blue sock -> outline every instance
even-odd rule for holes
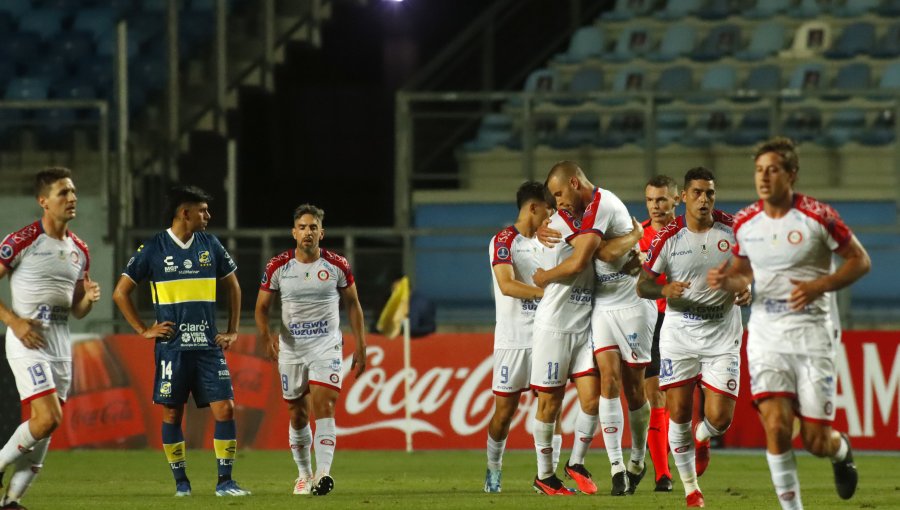
[[[165,454],[175,479],[176,483],[189,481],[186,475],[186,452],[184,439],[182,430],[180,425],[162,422],[162,441]]]
[[[220,484],[231,479],[232,470],[236,451],[236,427],[234,419],[226,421],[216,421],[214,433],[214,447],[217,459],[218,473],[218,483]]]

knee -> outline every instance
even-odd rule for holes
[[[558,402],[554,399],[548,398],[539,400],[537,412],[540,417],[547,419],[551,418],[555,420],[556,416],[558,416],[561,406],[561,402]]]
[[[732,422],[732,414],[729,412],[718,410],[705,413],[705,419],[716,429],[724,433],[730,426]]]
[[[58,409],[48,413],[32,417],[30,420],[29,428],[35,438],[39,440],[49,436],[60,426],[62,419],[62,410]]]
[[[831,444],[832,440],[829,429],[816,429],[812,431],[804,431],[802,438],[803,444],[805,449],[814,455],[820,457],[829,456],[832,452]]]
[[[599,402],[596,398],[588,402],[582,402],[580,405],[581,409],[585,414],[592,415],[598,415],[599,411]]]
[[[792,424],[782,416],[779,414],[768,416],[763,418],[764,426],[768,435],[772,437],[781,438],[790,438],[792,433]]]

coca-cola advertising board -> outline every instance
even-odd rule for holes
[[[412,341],[412,371],[408,374],[403,370],[403,342],[368,336],[367,372],[356,378],[350,371],[353,341],[346,338],[343,380],[336,418],[341,449],[404,449],[406,429],[412,430],[415,449],[483,449],[488,425],[493,409],[493,395],[490,389],[492,336],[488,334],[438,334]],[[63,427],[54,434],[53,448],[160,445],[161,408],[151,402],[154,363],[151,343],[138,336],[118,335],[96,340],[97,346],[76,350],[75,377],[85,381],[65,405]],[[847,331],[837,357],[838,386],[836,427],[849,432],[857,449],[900,449],[900,349],[900,332]],[[264,351],[252,335],[243,335],[227,357],[234,384],[238,441],[246,448],[285,449],[288,417],[275,364],[264,358]],[[763,447],[765,438],[749,396],[749,381],[744,367],[734,423],[724,438],[727,447]],[[532,448],[531,425],[535,402],[532,394],[524,394],[511,428],[508,444],[510,448]],[[190,411],[186,417],[186,435],[195,447],[211,447],[213,424],[209,411]],[[573,387],[566,392],[563,420],[566,445],[570,444],[576,401]],[[405,420],[404,380],[411,377],[411,420]],[[85,384],[91,376],[77,373],[89,369],[93,375],[108,374],[99,379],[107,386]],[[95,359],[78,361],[77,356],[102,356],[102,364],[116,364],[105,369]]]

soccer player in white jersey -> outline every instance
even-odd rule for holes
[[[686,212],[661,230],[650,244],[648,257],[638,283],[637,292],[643,299],[667,299],[666,315],[660,334],[660,389],[666,392],[666,404],[670,414],[669,441],[685,491],[687,507],[703,507],[705,503],[696,478],[704,472],[707,465],[695,465],[694,439],[692,435],[693,392],[696,384],[701,384],[705,392],[704,419],[696,427],[698,441],[707,454],[710,437],[722,435],[731,424],[739,388],[740,349],[742,332],[740,311],[733,292],[710,289],[706,282],[707,271],[728,260],[734,240],[732,216],[714,208],[716,196],[715,179],[711,171],[701,166],[689,170],[685,176],[682,197],[686,205]],[[661,273],[667,276],[667,284],[657,281]],[[708,455],[697,455],[702,462],[708,462]],[[745,287],[742,298],[749,297],[749,290]]]
[[[760,200],[736,214],[734,228],[736,241],[731,262],[708,271],[709,287],[735,291],[754,281],[756,296],[751,311],[747,349],[752,397],[760,413],[767,438],[767,461],[779,501],[783,509],[802,508],[797,466],[791,444],[792,424],[795,414],[801,418],[801,435],[804,447],[814,455],[832,459],[837,492],[842,499],[849,499],[855,492],[858,475],[854,464],[848,436],[833,429],[836,376],[834,361],[837,342],[829,315],[830,301],[827,294],[848,286],[869,271],[871,263],[867,252],[833,208],[794,190],[799,171],[799,162],[793,141],[778,137],[761,144],[755,154],[755,187]],[[845,261],[836,271],[832,271],[832,252]]]
[[[604,251],[602,240],[626,240],[629,248],[637,246],[644,230],[630,215],[622,202],[613,192],[593,186],[577,163],[562,161],[552,168],[547,180],[547,186],[560,208],[584,213],[575,238],[571,240],[572,255],[546,272],[538,271],[533,279],[538,286],[581,272],[593,262],[596,278],[593,295],[593,310],[591,320],[591,333],[593,349],[600,372],[599,421],[611,467],[611,495],[622,496],[633,493],[646,472],[646,445],[650,416],[650,407],[644,392],[644,369],[650,364],[653,331],[657,313],[653,304],[638,297],[635,288],[637,279],[628,268],[636,259],[630,249],[623,251]],[[628,403],[632,443],[630,462],[625,465],[621,444],[624,419],[620,398],[623,389]]]
[[[277,359],[284,398],[290,411],[289,444],[299,471],[292,490],[294,494],[326,495],[334,488],[334,481],[330,472],[336,445],[335,406],[341,388],[343,368],[342,338],[339,319],[339,304],[343,300],[355,341],[355,347],[351,366],[357,376],[365,370],[366,356],[364,318],[351,268],[346,258],[318,246],[325,233],[323,226],[324,211],[313,205],[303,204],[295,209],[292,234],[297,246],[272,258],[264,270],[255,310],[258,340],[267,344],[273,357]],[[281,312],[280,333],[274,336],[269,327],[269,312],[275,293],[280,295]],[[316,463],[315,477],[310,456],[310,444],[314,444]],[[310,409],[315,417],[315,437],[309,425]]]
[[[60,424],[63,416],[61,404],[66,399],[72,380],[72,361],[68,319],[70,315],[80,319],[86,316],[100,297],[100,286],[89,278],[90,262],[88,248],[67,226],[76,216],[77,197],[70,170],[60,167],[52,167],[39,172],[35,179],[35,195],[43,213],[41,219],[5,237],[0,245],[0,278],[9,275],[12,299],[10,308],[0,301],[0,320],[7,326],[6,343],[6,356],[13,373],[22,404],[30,404],[30,419],[19,426],[0,451],[0,487],[6,470],[13,472],[0,504],[4,509],[24,508],[19,502],[42,468],[52,433]]]
[[[521,392],[528,391],[531,371],[532,333],[535,312],[543,290],[533,285],[531,277],[538,266],[537,253],[542,247],[534,238],[535,231],[548,217],[551,211],[546,202],[543,183],[530,181],[522,184],[517,191],[516,200],[519,212],[515,224],[505,228],[492,237],[489,247],[496,312],[493,361],[494,367],[492,389],[495,396],[495,409],[488,428],[487,449],[487,467],[484,486],[485,492],[501,492],[502,459],[511,422],[518,408]],[[558,460],[562,437],[556,433],[553,437],[554,465]]]

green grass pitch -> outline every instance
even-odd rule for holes
[[[684,509],[684,494],[676,475],[676,491],[667,494],[653,493],[652,468],[634,496],[615,498],[608,495],[607,459],[602,449],[590,451],[587,462],[601,490],[599,495],[548,499],[531,491],[536,461],[532,451],[510,451],[504,457],[503,494],[482,493],[485,462],[483,451],[419,452],[415,453],[344,451],[337,450],[332,473],[336,482],[335,491],[324,497],[291,495],[296,469],[288,451],[240,451],[235,467],[235,479],[254,494],[247,498],[218,498],[214,496],[215,462],[211,450],[188,450],[188,473],[193,483],[193,498],[174,499],[174,485],[161,451],[92,451],[50,452],[40,477],[22,503],[30,509],[136,509],[309,508],[423,509],[450,508],[504,508],[527,509],[612,507],[618,509]],[[861,484],[854,499],[841,501],[834,491],[830,462],[806,455],[798,456],[804,506],[809,509],[900,508],[900,456],[856,454]],[[778,508],[763,452],[714,452],[709,469],[700,481],[709,508],[745,509]]]

